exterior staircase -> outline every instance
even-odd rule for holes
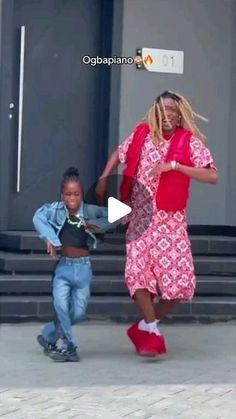
[[[0,233],[0,322],[39,321],[45,321],[52,318],[51,285],[51,275],[56,261],[46,254],[44,243],[37,237],[36,233],[28,231],[8,231]],[[165,321],[199,321],[206,322],[218,320],[228,320],[236,318],[236,236],[224,235],[202,235],[192,234],[191,239],[197,282],[197,286],[195,296],[192,302],[182,302]],[[110,233],[105,235],[97,250],[91,252],[91,256],[94,275],[92,286],[92,294],[88,309],[88,318],[103,319],[107,318],[119,321],[131,321],[139,317],[136,307],[129,297],[123,279],[123,275],[125,263],[125,254],[124,233]]]

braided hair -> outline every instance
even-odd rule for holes
[[[70,182],[76,182],[80,183],[79,169],[78,171],[78,169],[74,167],[70,167],[64,172],[63,177],[61,183],[61,192],[62,194],[65,184],[66,184]]]
[[[55,217],[58,210],[59,204],[61,199],[61,195],[63,192],[64,186],[69,182],[78,182],[80,185],[80,178],[78,169],[74,167],[70,167],[64,172],[61,183],[60,188],[60,198],[59,198],[56,210]],[[82,187],[82,191],[83,193],[83,189]]]
[[[74,167],[69,167],[65,172],[62,179],[61,184],[61,193],[63,193],[64,186],[68,183],[71,182],[77,182],[81,185],[82,195],[84,195],[84,191],[80,181],[79,171],[78,169]],[[94,225],[84,220],[81,222],[80,220],[79,222],[71,220],[69,214],[67,217],[69,223],[78,227],[82,225],[86,228],[84,229],[90,229],[90,232],[94,232],[94,233],[98,232],[98,228]]]
[[[204,135],[199,129],[196,124],[195,119],[197,118],[207,122],[207,119],[195,112],[192,108],[190,104],[185,97],[177,93],[170,91],[165,91],[157,97],[153,105],[149,110],[147,114],[147,117],[150,129],[152,139],[155,144],[159,144],[163,137],[162,121],[162,117],[161,112],[163,112],[166,120],[168,120],[163,99],[167,98],[171,99],[175,102],[180,115],[180,126],[189,130],[202,141],[204,141],[206,137]]]

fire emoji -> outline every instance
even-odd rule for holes
[[[144,59],[144,63],[147,65],[151,65],[153,63],[153,59],[152,59],[151,55],[147,55]]]

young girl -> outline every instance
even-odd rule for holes
[[[96,247],[96,238],[92,232],[103,232],[111,228],[111,224],[107,222],[107,208],[94,205],[88,205],[83,202],[83,192],[79,177],[79,173],[77,169],[72,167],[67,170],[63,177],[61,185],[61,201],[49,204],[45,204],[35,212],[33,219],[34,225],[41,238],[47,243],[47,251],[53,258],[56,254],[56,249],[61,247],[61,255],[55,269],[52,281],[53,304],[55,315],[54,321],[45,325],[41,333],[37,338],[38,342],[44,349],[47,354],[55,361],[80,361],[76,348],[71,326],[78,323],[84,316],[86,311],[90,294],[90,286],[92,278],[91,262],[89,255],[89,249],[87,241],[89,235],[94,241],[94,247]],[[62,339],[63,343],[62,347],[58,348],[56,344],[59,339]]]

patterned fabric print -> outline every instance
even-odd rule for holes
[[[193,297],[195,286],[195,277],[190,243],[187,232],[186,211],[166,212],[156,208],[155,195],[160,177],[149,177],[148,174],[151,169],[164,161],[169,145],[168,141],[163,142],[156,148],[148,134],[140,158],[140,163],[133,188],[130,203],[132,211],[125,221],[129,223],[126,235],[126,249],[127,255],[125,273],[125,280],[131,296],[133,296],[136,290],[142,288],[148,289],[153,295],[160,294],[163,299],[176,299],[189,300]],[[204,144],[195,137],[190,140],[191,160],[194,167],[210,167],[215,168],[211,154]],[[127,150],[132,139],[132,134],[119,147],[119,155],[121,163],[125,163]]]

